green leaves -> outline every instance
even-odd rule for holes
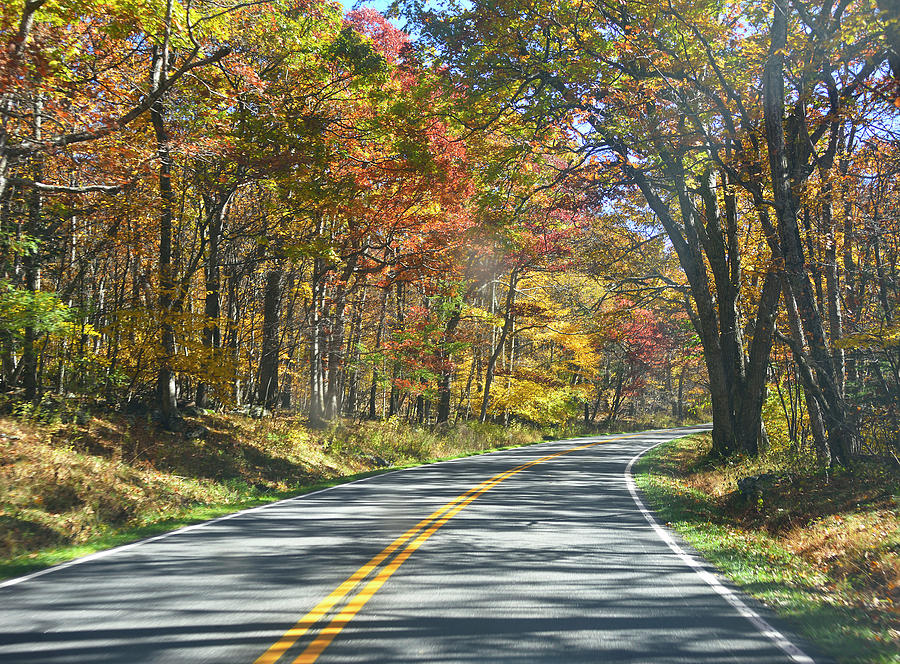
[[[0,329],[11,334],[14,338],[21,339],[24,335],[25,328],[33,328],[37,334],[60,334],[65,332],[72,321],[76,318],[75,311],[59,300],[55,294],[40,291],[36,292],[15,287],[5,280],[0,280]]]
[[[341,64],[353,75],[363,77],[379,76],[387,74],[387,64],[385,58],[375,50],[372,41],[365,38],[351,26],[343,28],[326,53],[337,62]]]

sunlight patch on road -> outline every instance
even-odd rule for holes
[[[361,583],[375,573],[373,577],[339,612],[328,624],[320,629],[315,637],[294,660],[292,664],[312,664],[383,585],[409,557],[443,525],[473,501],[508,478],[536,465],[574,452],[617,440],[621,440],[643,434],[632,434],[611,437],[595,442],[577,446],[528,462],[496,474],[448,502],[401,535],[383,550],[362,566],[303,617],[263,654],[255,660],[254,664],[274,664],[302,638],[320,622]],[[402,546],[401,551],[387,564],[382,565]]]

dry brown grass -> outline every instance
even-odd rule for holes
[[[674,458],[684,484],[708,497],[718,508],[729,525],[748,531],[763,531],[788,550],[798,555],[831,578],[844,582],[843,600],[863,609],[900,618],[900,473],[889,464],[871,460],[858,462],[852,470],[835,472],[789,470],[777,456],[738,460],[724,465],[709,456],[710,443],[707,436],[695,438],[693,443],[682,447]],[[765,472],[778,475],[776,483],[756,498],[742,496],[737,490],[737,479]]]
[[[100,537],[164,521],[188,517],[200,506],[245,506],[249,501],[268,500],[299,491],[317,483],[385,467],[472,452],[491,447],[528,443],[539,438],[537,431],[476,424],[435,432],[391,421],[374,423],[340,423],[325,431],[309,431],[297,417],[281,417],[256,420],[237,415],[215,414],[188,419],[189,428],[202,424],[209,431],[202,438],[190,439],[183,434],[162,431],[144,419],[106,413],[75,423],[41,423],[28,418],[0,417],[0,561],[35,555],[39,551],[96,541]]]

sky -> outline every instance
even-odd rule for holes
[[[363,6],[370,7],[380,12],[386,11],[393,0],[338,0],[343,7],[345,12],[351,10],[357,3]],[[399,19],[395,18],[388,20],[395,26],[402,30],[405,29],[406,23],[405,19]]]
[[[386,10],[390,3],[390,0],[367,0],[367,1],[360,3],[382,12]],[[346,11],[352,9],[355,4],[356,4],[357,0],[339,0]]]

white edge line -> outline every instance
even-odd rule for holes
[[[231,513],[209,520],[189,525],[130,543],[97,552],[71,560],[19,577],[0,582],[0,589],[16,585],[50,573],[126,551],[140,546],[199,529],[227,520],[289,502],[294,501],[332,490],[344,485],[364,482],[381,476],[412,469],[413,468],[393,470],[363,478],[286,498],[280,500]]]
[[[760,633],[766,637],[798,664],[815,664],[815,661],[751,608],[734,592],[723,584],[700,562],[682,549],[648,509],[640,497],[632,473],[632,467],[641,456],[658,446],[671,441],[667,440],[657,443],[639,453],[630,460],[624,472],[624,478],[629,491],[638,508],[657,534],[675,554],[733,607],[738,613],[749,621]]]
[[[93,553],[18,577],[0,582],[0,590],[10,587],[71,567],[103,558],[136,548],[140,546],[199,529],[227,520],[286,503],[300,500],[345,486],[364,482],[391,474],[415,470],[443,463],[451,463],[470,459],[475,456],[484,456],[508,452],[519,449],[536,447],[547,444],[565,442],[565,439],[543,441],[506,450],[495,450],[472,455],[377,473],[367,477],[309,492],[224,515],[210,520],[186,526],[133,542]]]

